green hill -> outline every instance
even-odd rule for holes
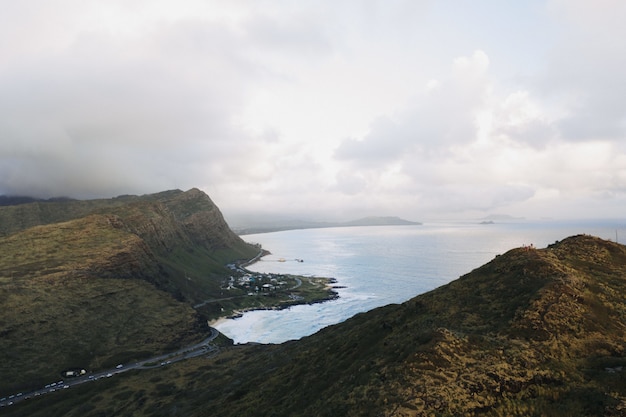
[[[195,188],[185,192],[177,190],[142,196],[123,196],[111,199],[91,200],[71,200],[59,202],[42,202],[0,207],[0,237],[11,238],[18,243],[14,245],[20,250],[20,232],[31,233],[21,238],[27,241],[34,232],[29,230],[34,227],[48,225],[57,230],[55,237],[58,241],[55,247],[44,248],[48,252],[59,258],[57,262],[72,261],[77,252],[62,249],[66,237],[64,233],[77,233],[76,229],[84,229],[91,233],[98,231],[101,235],[90,240],[87,247],[81,248],[86,252],[94,242],[100,242],[102,246],[89,253],[101,264],[95,272],[100,275],[129,276],[138,274],[179,298],[197,301],[206,297],[207,292],[216,291],[219,281],[206,279],[207,276],[226,273],[225,264],[237,259],[249,259],[256,255],[260,249],[246,243],[231,231],[219,210],[206,194]],[[112,240],[116,234],[140,239],[144,251],[132,252],[137,258],[134,266],[114,258],[106,262],[100,251],[105,247],[115,253],[118,242]],[[95,221],[90,223],[82,220],[87,216],[101,216],[102,225],[94,230],[89,230]],[[38,263],[29,264],[35,269],[38,265],[50,269],[50,261],[39,258]],[[14,264],[15,271],[5,270],[4,274],[19,273],[20,264]],[[13,254],[5,250],[4,257],[8,262]],[[46,246],[46,238],[37,240]],[[66,221],[64,227],[55,226]]]
[[[204,309],[194,310],[192,304],[219,295],[221,282],[228,271],[224,264],[239,259],[251,259],[260,249],[244,242],[229,229],[218,209],[203,192],[193,189],[186,192],[174,191],[138,197],[130,196],[106,200],[42,202],[0,207],[0,375],[0,392],[10,392],[37,387],[58,377],[61,370],[73,367],[100,369],[125,361],[172,350],[203,338],[208,331]]]
[[[279,345],[234,346],[212,356],[197,358],[159,369],[142,371],[83,386],[14,407],[10,415],[116,416],[245,416],[550,416],[622,416],[626,409],[625,339],[626,321],[626,247],[589,236],[574,236],[543,249],[516,248],[451,283],[399,305],[390,305],[362,314],[303,339]]]

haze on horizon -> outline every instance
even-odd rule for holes
[[[368,215],[394,215],[417,221],[435,217],[481,217],[495,212],[527,217],[622,217],[626,201],[626,31],[626,1],[534,0],[524,2],[393,0],[300,1],[262,0],[213,1],[133,0],[0,0],[0,194],[92,198],[197,187],[208,193],[227,216],[248,213],[283,213],[302,217],[351,219]]]

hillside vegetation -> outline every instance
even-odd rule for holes
[[[303,339],[279,345],[231,347],[214,356],[185,361],[166,368],[138,372],[80,388],[16,407],[11,415],[124,416],[240,416],[245,415],[294,416],[620,416],[626,413],[625,337],[626,325],[626,247],[589,236],[573,236],[544,249],[515,248],[455,281],[399,305],[390,305],[362,314]]]
[[[40,386],[57,378],[62,370],[70,368],[103,369],[122,362],[172,350],[203,338],[209,330],[202,313],[192,308],[193,303],[219,295],[221,282],[228,271],[224,264],[239,259],[251,259],[260,249],[244,242],[229,229],[218,209],[203,192],[193,189],[187,192],[173,191],[139,197],[131,196],[105,200],[45,202],[0,207],[0,375],[0,393],[8,393]]]

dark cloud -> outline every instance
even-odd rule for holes
[[[0,157],[4,172],[0,180],[0,192],[11,193],[99,195],[113,191],[122,192],[190,185],[199,165],[217,164],[234,156],[249,138],[231,124],[232,115],[240,105],[248,77],[246,65],[238,57],[223,52],[238,41],[235,35],[206,23],[191,22],[164,29],[156,36],[121,41],[105,35],[88,35],[78,40],[72,48],[62,53],[45,56],[26,67],[5,71],[0,79]]]

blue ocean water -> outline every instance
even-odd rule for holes
[[[603,220],[596,221],[560,222],[550,221],[534,222],[524,221],[490,224],[451,222],[432,223],[413,226],[378,226],[295,230],[242,236],[246,241],[260,244],[272,253],[248,268],[253,271],[295,274],[336,278],[340,297],[336,300],[320,304],[296,306],[280,311],[268,310],[247,312],[241,318],[221,320],[214,326],[237,343],[255,342],[264,343],[280,343],[310,335],[327,326],[341,322],[356,314],[392,303],[401,303],[415,296],[445,284],[482,265],[510,249],[531,244],[541,248],[571,235],[588,234],[611,240],[624,236],[626,242],[626,220]],[[277,262],[282,257],[287,262]]]

